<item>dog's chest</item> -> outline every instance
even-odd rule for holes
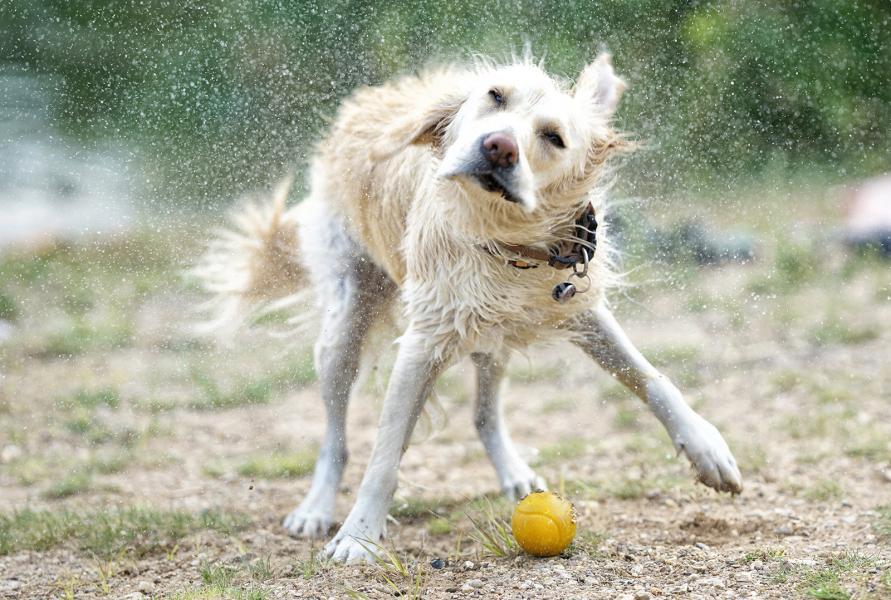
[[[545,265],[527,269],[515,268],[502,259],[488,254],[480,247],[455,255],[439,255],[428,261],[426,267],[407,287],[405,295],[411,319],[428,323],[442,333],[453,334],[476,347],[481,344],[521,346],[552,339],[559,334],[562,323],[591,306],[594,293],[580,295],[562,304],[554,300],[552,293],[554,286],[566,280],[570,271],[554,269]]]

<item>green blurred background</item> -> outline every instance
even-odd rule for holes
[[[357,86],[416,70],[433,61],[466,59],[473,51],[504,58],[528,41],[537,55],[546,54],[548,69],[571,78],[605,44],[631,86],[619,114],[620,125],[646,144],[625,172],[626,192],[653,195],[688,189],[722,189],[764,176],[818,174],[831,182],[888,170],[891,159],[891,1],[756,1],[610,0],[602,2],[534,2],[449,0],[356,2],[297,2],[248,0],[178,1],[5,0],[0,8],[0,65],[4,70],[46,76],[54,93],[48,109],[53,126],[85,145],[111,139],[126,146],[143,176],[145,198],[207,207],[277,179],[291,165],[301,166],[341,98]]]

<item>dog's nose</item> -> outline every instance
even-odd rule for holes
[[[515,139],[511,136],[503,132],[496,132],[485,137],[482,142],[482,151],[487,160],[494,166],[505,168],[510,167],[516,164],[518,159],[518,147]]]

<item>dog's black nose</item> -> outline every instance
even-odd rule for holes
[[[518,147],[514,138],[509,134],[502,132],[497,132],[487,135],[482,141],[482,150],[483,154],[492,166],[505,168],[510,167],[516,164],[518,159]]]

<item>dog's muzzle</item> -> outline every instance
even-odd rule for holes
[[[464,176],[472,179],[486,191],[500,194],[505,200],[519,204],[523,203],[516,189],[515,179],[519,160],[519,149],[513,136],[505,132],[496,132],[482,136],[479,140],[478,151],[475,157],[467,161],[459,168],[449,173],[447,177]]]

